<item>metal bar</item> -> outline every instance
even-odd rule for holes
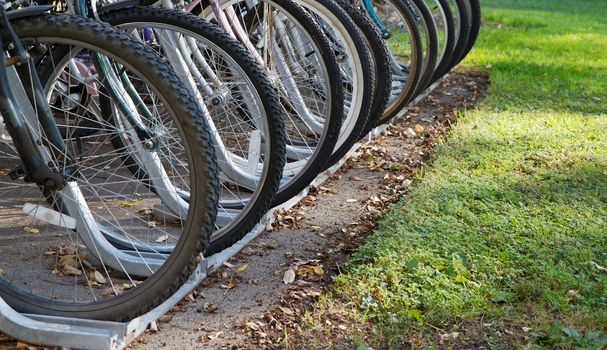
[[[117,344],[117,335],[113,330],[108,327],[99,327],[95,325],[92,327],[69,324],[52,323],[46,320],[36,320],[19,313],[13,309],[0,297],[0,329],[5,333],[12,337],[34,344],[48,346],[60,346],[83,349],[114,349]]]

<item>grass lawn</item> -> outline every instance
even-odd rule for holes
[[[607,5],[604,0],[482,0],[483,28],[475,48],[460,68],[489,68],[491,84],[488,94],[474,110],[463,113],[449,136],[436,149],[430,165],[414,184],[409,196],[396,205],[364,245],[350,260],[334,284],[332,295],[320,301],[321,305],[338,304],[360,322],[372,325],[375,330],[374,336],[363,338],[353,334],[352,342],[378,347],[400,348],[415,345],[425,348],[456,346],[465,335],[450,334],[452,330],[467,324],[481,324],[502,331],[502,338],[489,331],[471,331],[478,344],[490,348],[607,348]],[[440,344],[438,334],[447,334]]]

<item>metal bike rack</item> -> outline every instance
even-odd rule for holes
[[[23,342],[45,346],[59,346],[64,348],[102,350],[119,350],[125,348],[148,328],[151,323],[155,321],[185,297],[202,282],[207,275],[214,271],[230,258],[235,255],[262,232],[275,220],[274,212],[278,210],[286,210],[293,207],[306,196],[311,188],[320,186],[333,174],[339,170],[343,165],[362,144],[357,142],[341,160],[331,167],[318,175],[312,183],[303,191],[283,204],[270,210],[250,232],[232,246],[218,253],[203,259],[188,280],[171,297],[151,311],[128,322],[115,322],[18,313],[12,308],[0,297],[0,331]],[[394,120],[406,113],[408,109],[404,108],[399,114],[386,123],[375,128],[363,139],[367,142],[384,131],[392,124]],[[438,85],[440,81],[434,83],[408,105],[413,106],[433,91]]]

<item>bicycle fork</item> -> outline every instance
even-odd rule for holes
[[[23,177],[25,181],[53,190],[62,188],[65,184],[64,174],[59,173],[51,169],[52,164],[51,159],[57,160],[62,158],[64,171],[70,171],[71,158],[66,151],[58,129],[46,100],[38,77],[29,54],[25,49],[10,24],[4,8],[0,6],[0,14],[2,25],[11,38],[14,55],[8,57],[3,52],[0,64],[0,113],[7,130],[13,141],[14,146],[23,164],[10,173],[11,178],[16,179]],[[43,155],[41,150],[42,140],[36,138],[25,113],[32,114],[41,128],[40,132],[47,136],[46,149],[49,154]],[[22,85],[22,81],[28,81],[32,83],[32,89],[27,89]],[[17,89],[12,89],[9,81],[16,85]],[[0,47],[5,48],[0,37]]]

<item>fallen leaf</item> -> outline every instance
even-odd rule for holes
[[[164,235],[163,235],[155,239],[155,242],[159,243],[166,242],[164,241],[168,240],[168,235],[166,234]]]
[[[218,309],[218,307],[216,304],[209,302],[208,302],[203,305],[203,311],[205,311],[207,313],[211,314],[215,313]]]
[[[593,261],[590,262],[593,263],[598,270],[603,272],[607,273],[607,268],[604,267]]]
[[[68,265],[67,265],[63,267],[63,272],[67,275],[71,275],[78,276],[82,275],[82,271],[81,270]]]
[[[44,255],[56,255],[58,253],[57,250],[55,250],[51,248],[47,250],[44,253]]]
[[[289,268],[284,272],[283,279],[283,283],[288,285],[288,284],[292,283],[295,279],[295,272],[292,270],[294,269]]]
[[[244,272],[248,267],[249,265],[250,264],[246,263],[240,266],[236,269],[235,268],[235,272],[240,273]]]
[[[119,206],[120,208],[133,207],[138,205],[138,203],[136,201],[126,200],[121,202],[120,201]]]
[[[90,280],[96,282],[100,284],[104,284],[107,282],[103,275],[98,271],[93,271],[95,272],[91,272],[89,278]]]
[[[237,282],[236,277],[235,279],[233,275],[232,278],[230,280],[229,284],[222,284],[221,287],[222,288],[226,289],[226,294],[227,292],[227,291],[236,287],[237,286]]]
[[[294,283],[299,286],[304,287],[312,285],[312,283],[308,281],[302,280],[298,280]]]
[[[209,340],[211,340],[215,339],[221,336],[225,332],[221,331],[217,331],[219,332],[216,332],[212,334],[207,335],[207,338],[208,336]]]
[[[27,226],[26,225],[23,229],[23,231],[29,233],[36,234],[40,232],[39,230],[35,228],[31,228]]]
[[[416,124],[414,128],[414,130],[416,133],[420,133],[424,132],[425,128],[422,125]]]
[[[293,310],[292,310],[289,308],[284,307],[280,306],[279,305],[279,309],[284,313],[287,315],[292,315],[294,314]]]
[[[21,342],[18,341],[15,347],[18,350],[34,350],[38,349],[38,347]]]
[[[298,275],[305,275],[309,273],[312,273],[318,276],[323,276],[325,273],[323,267],[319,265],[309,265],[298,269],[297,272]]]
[[[69,255],[65,255],[60,258],[58,264],[60,267],[64,267],[68,266],[73,268],[77,268],[79,267],[78,258],[75,254],[67,254]]]
[[[355,199],[348,199],[347,198],[346,203],[355,203],[359,200]]]

